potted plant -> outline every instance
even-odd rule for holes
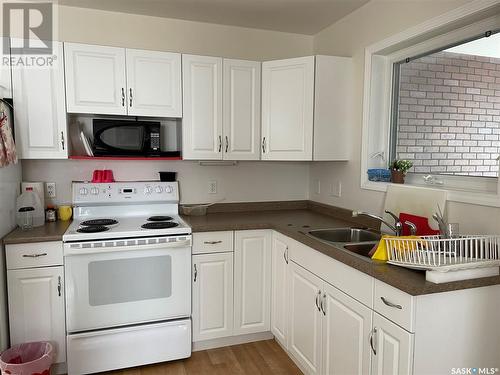
[[[404,160],[396,159],[390,164],[389,168],[391,171],[391,180],[393,183],[397,183],[404,184],[405,180],[405,176],[409,169],[413,166],[412,162],[408,160]]]

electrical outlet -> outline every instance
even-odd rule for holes
[[[318,195],[322,194],[321,193],[321,180],[317,179],[316,181],[315,179],[315,193]]]
[[[331,196],[340,197],[341,197],[342,191],[342,185],[341,181],[336,181],[338,182],[334,182],[331,184],[330,193]]]
[[[46,188],[47,196],[50,198],[56,198],[56,183],[52,182],[47,182],[46,184]]]
[[[208,186],[208,193],[211,194],[217,194],[217,181],[213,180],[214,181],[209,181]]]

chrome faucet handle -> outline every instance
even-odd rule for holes
[[[410,235],[415,236],[417,232],[417,225],[412,222],[407,220],[403,223],[406,225],[410,228]]]
[[[394,225],[395,231],[397,236],[401,236],[401,235],[403,228],[403,224],[400,220],[398,216],[395,215],[395,214],[388,210],[385,210],[385,213],[389,214],[394,220],[395,224]]]

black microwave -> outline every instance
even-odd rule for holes
[[[162,152],[161,147],[161,126],[160,122],[118,120],[108,119],[93,119],[93,148],[95,156],[177,156],[178,152]]]

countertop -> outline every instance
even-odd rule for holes
[[[412,270],[362,258],[355,256],[306,235],[309,230],[330,228],[355,226],[354,222],[346,220],[347,216],[343,215],[342,210],[327,208],[318,205],[308,206],[304,201],[294,207],[290,204],[284,205],[293,209],[285,209],[278,205],[279,209],[266,210],[258,209],[246,211],[221,212],[209,213],[205,216],[181,216],[192,228],[193,232],[262,229],[273,229],[345,264],[414,296],[500,284],[500,276],[483,278],[439,284],[430,283],[425,280],[425,272]],[[54,241],[61,241],[63,235],[71,221],[58,221],[26,231],[15,229],[3,238],[4,244],[12,244]]]
[[[6,244],[32,243],[37,242],[62,241],[62,237],[71,222],[72,221],[56,221],[58,222],[46,223],[41,226],[28,230],[22,230],[18,227],[12,231],[3,238],[3,243]]]
[[[309,209],[293,209],[287,210],[240,212],[230,212],[210,213],[205,216],[183,216],[184,220],[192,227],[193,232],[198,232],[232,230],[273,229],[347,265],[414,296],[472,288],[500,284],[500,276],[482,278],[470,280],[436,284],[425,281],[425,271],[417,271],[357,257],[306,235],[308,230],[354,226],[353,222],[340,219]]]

